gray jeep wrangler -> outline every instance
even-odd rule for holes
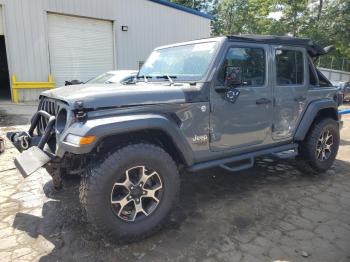
[[[53,177],[55,187],[59,187],[62,175],[81,174],[80,199],[90,223],[109,236],[128,241],[141,239],[155,232],[165,221],[178,196],[180,183],[179,170],[197,171],[218,166],[232,172],[252,167],[256,157],[272,154],[282,158],[296,157],[300,163],[320,173],[330,168],[336,157],[339,145],[338,92],[314,65],[315,60],[333,48],[319,48],[309,39],[285,37],[247,35],[212,38],[160,47],[154,50],[139,72],[135,82],[130,84],[80,85],[63,87],[42,93],[38,110],[32,119],[29,131],[11,134],[11,140],[22,153],[14,162],[25,177],[44,165]]]

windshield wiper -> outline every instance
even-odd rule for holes
[[[137,79],[144,79],[144,82],[147,83],[148,83],[148,79],[152,79],[152,76],[144,75],[140,75],[135,78]]]
[[[168,79],[172,86],[174,83],[173,79],[175,79],[178,77],[176,76],[162,75],[160,76],[156,76],[157,79],[162,79],[160,78],[164,79]]]

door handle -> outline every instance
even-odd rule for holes
[[[296,102],[301,102],[306,100],[307,98],[304,96],[297,96],[299,97],[295,97],[294,100]]]
[[[268,104],[272,103],[273,102],[269,99],[265,98],[262,98],[257,100],[256,99],[256,103],[257,105]]]

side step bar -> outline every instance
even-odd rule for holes
[[[213,160],[196,164],[192,166],[187,170],[194,172],[205,169],[220,166],[230,171],[236,171],[241,170],[252,167],[254,163],[254,158],[257,157],[271,154],[277,157],[284,158],[293,157],[297,155],[298,144],[289,144],[257,151],[229,157],[221,159]],[[245,160],[250,161],[248,164],[240,165],[231,168],[228,164]]]
[[[247,160],[246,163],[242,164],[238,164],[235,166],[229,166],[229,164],[224,164],[220,165],[220,167],[226,170],[231,172],[235,172],[243,170],[248,169],[254,166],[254,162],[255,162],[254,158],[251,158]],[[232,163],[234,165],[235,163],[236,162]],[[241,162],[240,160],[239,162]]]
[[[292,149],[284,151],[273,153],[272,155],[278,158],[285,159],[291,158],[297,156],[298,154],[298,152],[297,147],[296,149]]]

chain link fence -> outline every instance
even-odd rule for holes
[[[324,56],[321,56],[318,61],[317,64],[318,67],[321,67],[330,69],[343,71],[350,72],[350,60],[345,58],[336,57],[326,56],[328,55]]]

